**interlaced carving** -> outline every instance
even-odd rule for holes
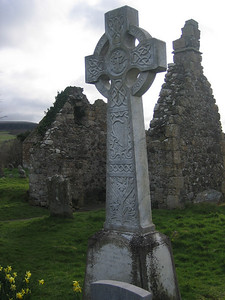
[[[120,174],[125,172],[126,173],[132,173],[132,175],[134,170],[133,168],[133,164],[110,164],[109,168],[110,172],[114,173],[114,174],[118,173]]]
[[[88,61],[88,74],[89,72],[88,76],[91,78],[98,78],[102,73],[104,69],[103,66],[103,61],[96,58],[93,58]]]
[[[117,42],[119,42],[121,35],[121,33],[123,30],[125,19],[123,15],[121,15],[119,16],[113,17],[108,19],[108,23],[109,33],[113,39]]]
[[[113,85],[111,93],[112,95],[110,103],[110,107],[118,107],[122,106],[127,105],[127,96],[126,89],[124,88],[122,80],[115,80]]]
[[[148,44],[148,45],[138,47],[132,54],[132,61],[134,65],[145,66],[149,64],[151,60],[152,56],[152,50],[151,52],[152,45]]]
[[[109,65],[109,68],[110,70],[113,75],[118,75],[123,73],[127,66],[128,62],[128,58],[126,52],[122,49],[115,49],[111,54]]]
[[[119,224],[123,224],[130,223],[133,227],[137,222],[137,217],[136,219],[137,213],[137,205],[134,188],[134,178],[130,177],[110,177],[110,194],[112,197],[109,207],[111,219],[108,221],[113,224],[116,220]]]
[[[109,140],[110,149],[109,150],[110,156],[110,160],[119,159],[123,160],[124,159],[128,159],[132,158],[133,151],[132,150],[132,143],[130,125],[129,115],[128,111],[121,111],[117,112],[112,112],[110,116],[111,126],[112,129],[110,133]]]
[[[156,50],[164,43],[153,38],[145,31],[138,27],[138,20],[137,11],[127,6],[120,9],[106,13],[106,33],[102,36],[97,45],[93,55],[86,57],[86,82],[95,84],[100,93],[108,98],[108,102],[107,123],[108,127],[107,134],[107,195],[106,228],[110,224],[115,227],[124,226],[131,228],[138,223],[140,202],[138,205],[138,194],[137,189],[142,187],[137,186],[137,167],[136,154],[134,146],[139,147],[134,142],[133,119],[134,115],[132,113],[131,100],[133,96],[140,97],[146,91],[153,81],[157,70],[162,67],[158,64],[159,56],[164,52]],[[143,118],[142,110],[138,110],[141,115],[134,118]],[[135,39],[139,39],[139,44],[135,47]],[[144,125],[140,135],[144,135]],[[140,75],[136,78],[138,69]],[[147,184],[143,184],[146,189]]]

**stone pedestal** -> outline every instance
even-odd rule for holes
[[[152,292],[154,300],[180,299],[179,291],[176,276],[171,246],[169,239],[164,235],[156,231],[143,235],[128,233],[124,233],[116,231],[102,230],[97,233],[89,239],[89,243],[87,255],[86,274],[84,288],[84,300],[90,300],[90,286],[92,282],[100,280],[111,280],[124,281]]]

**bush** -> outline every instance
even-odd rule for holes
[[[51,124],[55,121],[56,115],[63,107],[68,98],[68,97],[71,93],[71,89],[73,89],[73,87],[67,87],[63,92],[62,90],[60,94],[59,91],[56,97],[55,96],[55,101],[54,103],[46,113],[45,117],[41,120],[38,126],[38,133],[42,136],[44,136],[45,132],[50,128]]]
[[[9,164],[13,164],[15,166],[22,164],[22,142],[18,139],[13,139],[15,140],[6,141],[1,143],[0,159],[1,165],[2,168],[7,167]]]

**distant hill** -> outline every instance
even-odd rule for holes
[[[39,124],[31,122],[17,121],[0,121],[0,131],[5,131],[15,135],[26,132],[26,131],[30,131],[34,129]]]

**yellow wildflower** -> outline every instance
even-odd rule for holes
[[[11,277],[11,275],[10,274],[6,274],[6,277],[5,278],[9,280]]]
[[[82,291],[82,290],[80,286],[78,281],[73,281],[73,291],[77,293],[79,292],[80,294]]]
[[[16,290],[16,285],[14,284],[12,284],[10,288],[12,289],[10,290],[14,290],[12,291]]]
[[[17,277],[17,272],[14,272],[13,275],[14,278]]]
[[[10,266],[6,266],[8,267],[4,268],[5,273],[8,273],[12,271],[12,267]]]
[[[31,276],[31,272],[30,271],[26,271],[26,272],[25,276],[29,279]]]
[[[29,279],[27,278],[25,278],[25,282],[28,284],[29,283]]]
[[[8,272],[11,272],[12,271],[12,267],[11,266],[7,266],[8,270]]]
[[[17,292],[19,293],[16,293],[16,298],[19,299],[23,299],[23,294],[21,292]]]
[[[15,281],[14,277],[11,276],[9,279],[10,284],[11,283],[15,283]]]
[[[1,265],[0,267],[0,271],[2,271],[3,267]]]
[[[26,294],[25,293],[25,290],[23,288],[21,291],[22,295]]]
[[[40,285],[43,285],[44,284],[44,280],[42,279],[40,280],[38,280]]]
[[[25,292],[27,294],[29,294],[31,291],[28,287]]]
[[[79,292],[80,294],[82,291],[82,290],[80,286],[76,286],[78,287],[73,287],[73,291],[77,293]]]

